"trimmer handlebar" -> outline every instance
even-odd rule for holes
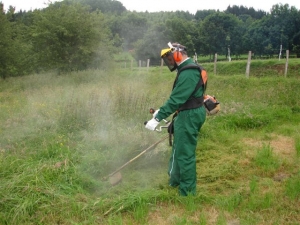
[[[155,110],[154,108],[150,108],[150,111],[149,109],[150,114],[154,114]],[[162,120],[167,124],[171,121],[168,121],[164,119]]]
[[[164,126],[159,126],[161,127],[154,129],[158,132],[161,132],[162,130],[162,128],[168,128],[168,127],[170,123],[171,122],[164,119],[162,120],[164,121],[166,125]],[[154,114],[155,110],[154,108],[150,108],[149,110],[150,114]],[[148,121],[146,121],[145,120],[144,125],[146,125]]]

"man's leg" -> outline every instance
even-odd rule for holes
[[[180,183],[180,174],[178,164],[176,157],[176,146],[175,137],[174,139],[172,149],[171,158],[170,156],[169,164],[169,168],[168,173],[170,177],[169,181],[169,185],[173,187],[177,187]]]
[[[195,153],[197,145],[198,135],[200,129],[205,120],[205,109],[201,108],[197,109],[184,111],[179,113],[174,133],[177,132],[178,137],[180,140],[178,141],[176,146],[177,150],[176,159],[177,159],[180,175],[180,182],[179,191],[180,195],[186,196],[190,194],[196,194],[196,180],[197,182],[196,173],[196,162]]]

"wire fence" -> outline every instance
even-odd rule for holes
[[[217,71],[217,66],[218,62],[243,61],[246,63],[246,67],[244,68],[242,73],[244,73],[247,78],[250,76],[251,61],[256,60],[266,60],[275,59],[283,61],[285,65],[280,66],[280,72],[276,71],[286,77],[288,72],[289,60],[291,58],[297,59],[296,55],[290,55],[288,50],[286,50],[283,55],[277,56],[273,55],[269,56],[255,56],[250,50],[247,55],[242,56],[244,57],[234,58],[228,58],[224,57],[224,55],[220,57],[216,54],[212,56],[210,60],[200,60],[198,59],[197,63],[202,64],[206,64],[206,63],[210,64],[207,69],[209,69],[212,74],[218,74],[221,70]],[[163,68],[161,67],[166,67],[162,59],[158,60],[152,60],[148,59],[146,60],[123,60],[115,61],[117,66],[117,67],[121,68],[134,69],[148,70],[150,68],[158,67]],[[223,66],[219,64],[218,68],[222,68],[228,70]]]
[[[119,60],[115,61],[119,68],[127,68],[146,67],[155,67],[164,66],[164,62],[160,59],[156,60],[146,59],[148,60]],[[286,59],[287,55],[286,51],[290,50],[286,50],[282,55],[277,54],[267,55],[257,55],[253,53],[251,53],[251,59],[254,60],[260,60],[281,59]],[[220,62],[233,61],[248,60],[248,54],[242,54],[244,55],[237,56],[235,55],[231,57],[230,56],[222,55],[217,55],[217,61]],[[215,60],[216,54],[213,56],[204,56],[198,57],[197,62],[198,63],[211,63],[215,62]],[[288,58],[297,58],[297,55],[291,52],[289,52]]]

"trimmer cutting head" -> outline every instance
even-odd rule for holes
[[[122,181],[122,176],[120,172],[118,172],[109,177],[109,181],[112,186],[114,186],[118,184]]]
[[[119,184],[122,180],[122,176],[120,172],[121,168],[122,169],[138,158],[144,154],[149,150],[153,149],[154,148],[161,142],[167,138],[168,138],[168,135],[157,142],[153,144],[136,156],[127,162],[112,173],[102,179],[105,180],[109,179],[110,184],[113,186]]]

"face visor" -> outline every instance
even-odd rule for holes
[[[175,69],[176,71],[177,65],[174,59],[173,55],[172,50],[171,48],[166,48],[168,49],[162,49],[161,52],[161,57],[164,61],[164,62],[168,67],[171,72],[173,72]]]

